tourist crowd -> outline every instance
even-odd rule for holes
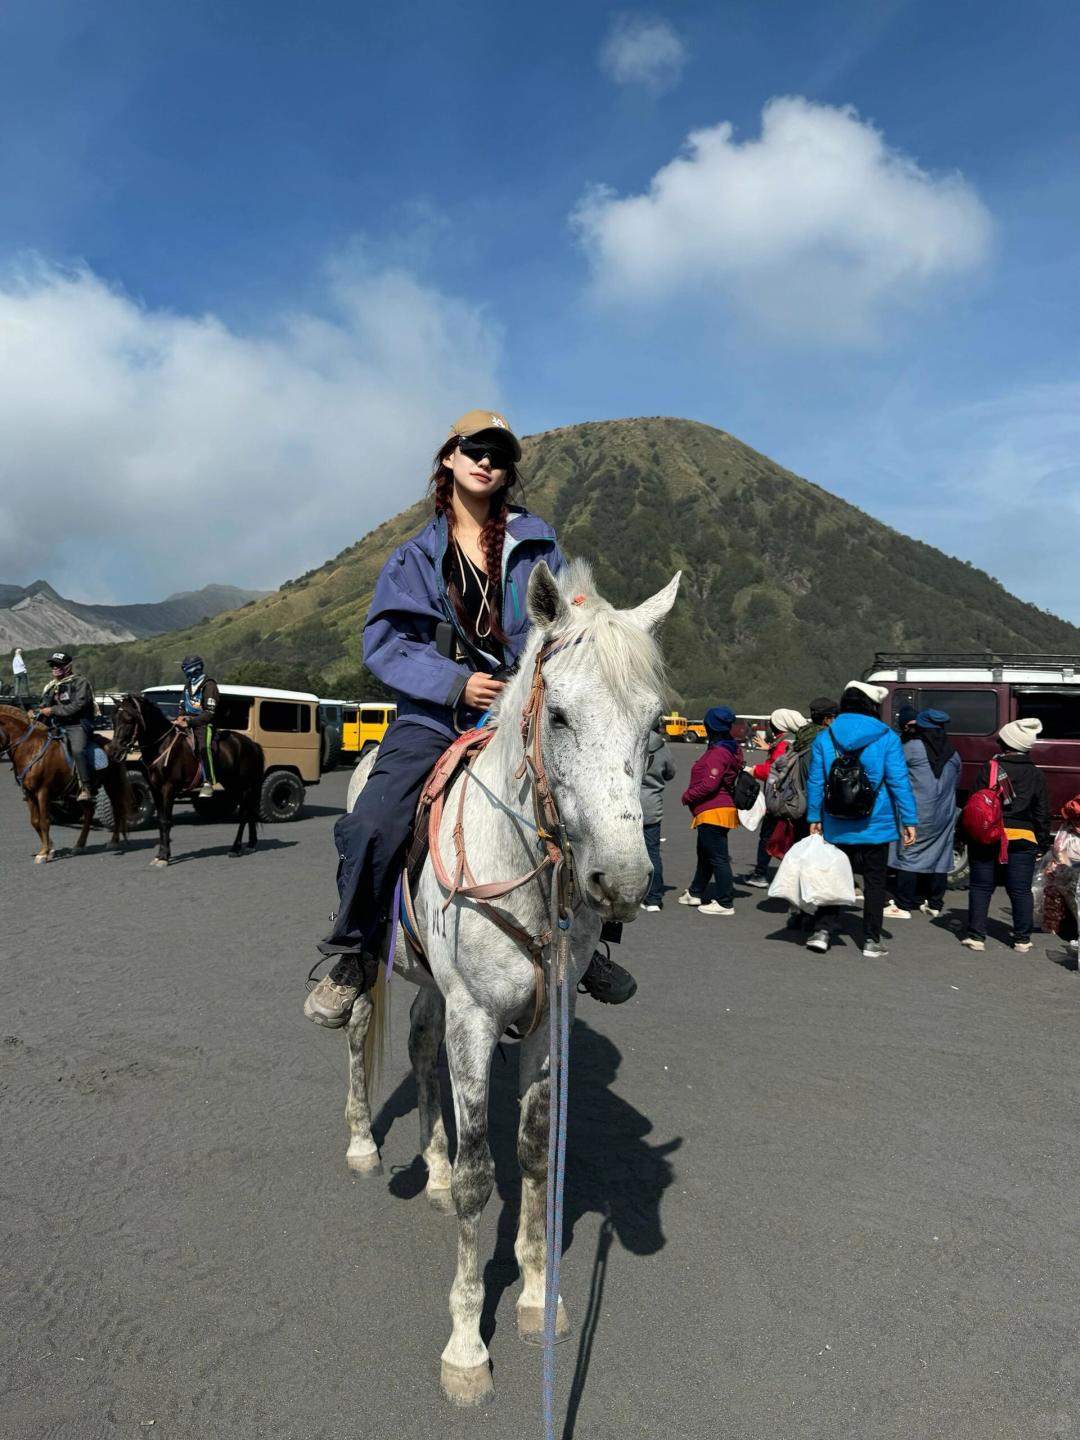
[[[809,854],[809,837],[821,836],[815,865],[830,845],[842,853],[863,888],[850,892],[862,901],[862,952],[868,958],[884,957],[883,922],[910,920],[916,910],[935,920],[944,911],[957,823],[963,825],[969,863],[966,924],[960,942],[971,951],[985,950],[989,909],[995,889],[1003,886],[1011,906],[1013,950],[1029,952],[1036,923],[1035,892],[1049,883],[1064,900],[1064,934],[1075,927],[1080,870],[1080,796],[1066,806],[1056,836],[1053,832],[1045,778],[1029,753],[1042,729],[1039,719],[1014,720],[999,731],[1000,752],[984,764],[958,823],[957,792],[962,765],[949,737],[950,716],[944,710],[901,707],[893,729],[880,718],[885,689],[863,681],[851,681],[837,701],[820,696],[810,703],[808,719],[795,709],[779,708],[771,713],[766,758],[748,767],[735,711],[716,705],[704,715],[708,747],[695,762],[681,799],[696,835],[697,866],[678,902],[713,917],[735,914],[736,886],[729,850],[730,833],[741,824],[758,830],[756,862],[742,884],[791,896],[790,876],[774,884],[769,862],[792,869]],[[664,788],[676,771],[660,726],[650,738],[642,798],[646,842],[655,872],[643,909],[656,912],[663,906],[664,884],[660,850]],[[790,904],[789,927],[806,933],[806,948],[824,954],[835,941],[844,898],[834,903]]]

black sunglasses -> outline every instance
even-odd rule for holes
[[[514,463],[513,455],[508,449],[486,441],[461,437],[458,443],[459,451],[469,459],[479,461],[487,456],[493,469],[509,469]]]

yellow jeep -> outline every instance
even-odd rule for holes
[[[363,756],[368,750],[382,741],[387,729],[397,715],[396,704],[379,701],[344,707],[343,714],[341,754],[354,762]]]

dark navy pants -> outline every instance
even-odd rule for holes
[[[729,832],[727,828],[706,822],[696,828],[697,856],[697,868],[688,888],[691,895],[704,899],[711,879],[714,884],[713,898],[726,908],[734,904],[734,884],[729,855]]]
[[[343,957],[330,973],[334,978],[351,984],[356,954],[375,952],[387,921],[421,789],[427,776],[451,741],[447,735],[412,720],[394,722],[387,731],[368,779],[352,811],[338,820],[333,831],[339,859],[337,876],[339,907],[333,931],[317,946],[323,954]]]
[[[1013,921],[1013,941],[1027,942],[1030,938],[1033,926],[1033,903],[1032,885],[1037,849],[1035,844],[1022,840],[1009,841],[1007,862],[1004,866],[998,861],[999,845],[969,844],[969,894],[968,935],[985,940],[990,902],[996,885],[1003,884],[1010,899]]]
[[[661,849],[661,822],[645,824],[643,830],[645,845],[653,870],[648,892],[642,903],[646,905],[656,904],[663,906],[664,882]]]

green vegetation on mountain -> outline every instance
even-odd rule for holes
[[[868,665],[877,649],[1080,653],[1080,629],[1010,595],[998,582],[972,566],[895,531],[720,431],[689,420],[647,418],[584,424],[546,432],[525,441],[523,502],[555,523],[564,551],[592,561],[600,591],[618,605],[635,604],[683,569],[683,589],[664,630],[674,703],[693,716],[720,700],[744,712],[759,712],[780,703],[803,706],[812,694],[833,692]],[[372,689],[362,666],[362,626],[377,574],[391,551],[424,523],[431,503],[423,498],[319,567],[260,600],[178,633],[81,652],[97,683],[130,689],[177,677],[178,660],[187,650],[202,653],[219,679],[258,678],[258,665],[272,666],[278,684],[291,673],[333,695]]]

